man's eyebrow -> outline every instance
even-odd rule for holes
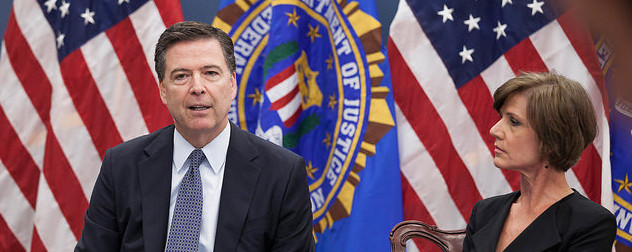
[[[215,64],[210,64],[212,65],[206,65],[201,68],[205,69],[212,68],[216,68],[221,69],[221,68],[220,66]]]
[[[175,68],[177,69],[173,69],[170,73],[170,75],[176,72],[183,71],[190,71],[189,69],[183,68]]]

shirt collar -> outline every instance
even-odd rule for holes
[[[214,173],[217,174],[224,165],[229,144],[231,128],[229,123],[227,124],[220,134],[208,144],[201,148],[207,159],[202,163],[209,163]],[[177,171],[184,169],[188,158],[191,152],[195,149],[176,129],[174,132],[174,146],[173,161]]]

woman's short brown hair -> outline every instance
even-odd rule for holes
[[[493,96],[493,108],[499,113],[508,97],[514,94],[521,94],[527,97],[527,119],[539,138],[541,155],[550,165],[561,171],[566,171],[576,164],[583,150],[594,140],[597,130],[595,115],[589,96],[581,85],[577,82],[560,75],[552,73],[524,73],[519,76],[509,80],[496,90]]]

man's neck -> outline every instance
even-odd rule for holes
[[[228,126],[228,121],[224,121],[223,126],[219,126],[215,129],[211,129],[208,131],[204,131],[192,133],[188,132],[186,133],[182,130],[178,129],[176,124],[176,130],[181,134],[183,138],[187,141],[193,146],[198,149],[203,147],[212,141]]]

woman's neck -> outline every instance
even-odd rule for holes
[[[525,172],[521,173],[521,194],[516,203],[523,204],[528,209],[538,212],[545,210],[550,206],[573,192],[566,180],[564,172],[555,169],[551,167],[547,169],[543,168],[539,169],[534,169],[534,172]]]

